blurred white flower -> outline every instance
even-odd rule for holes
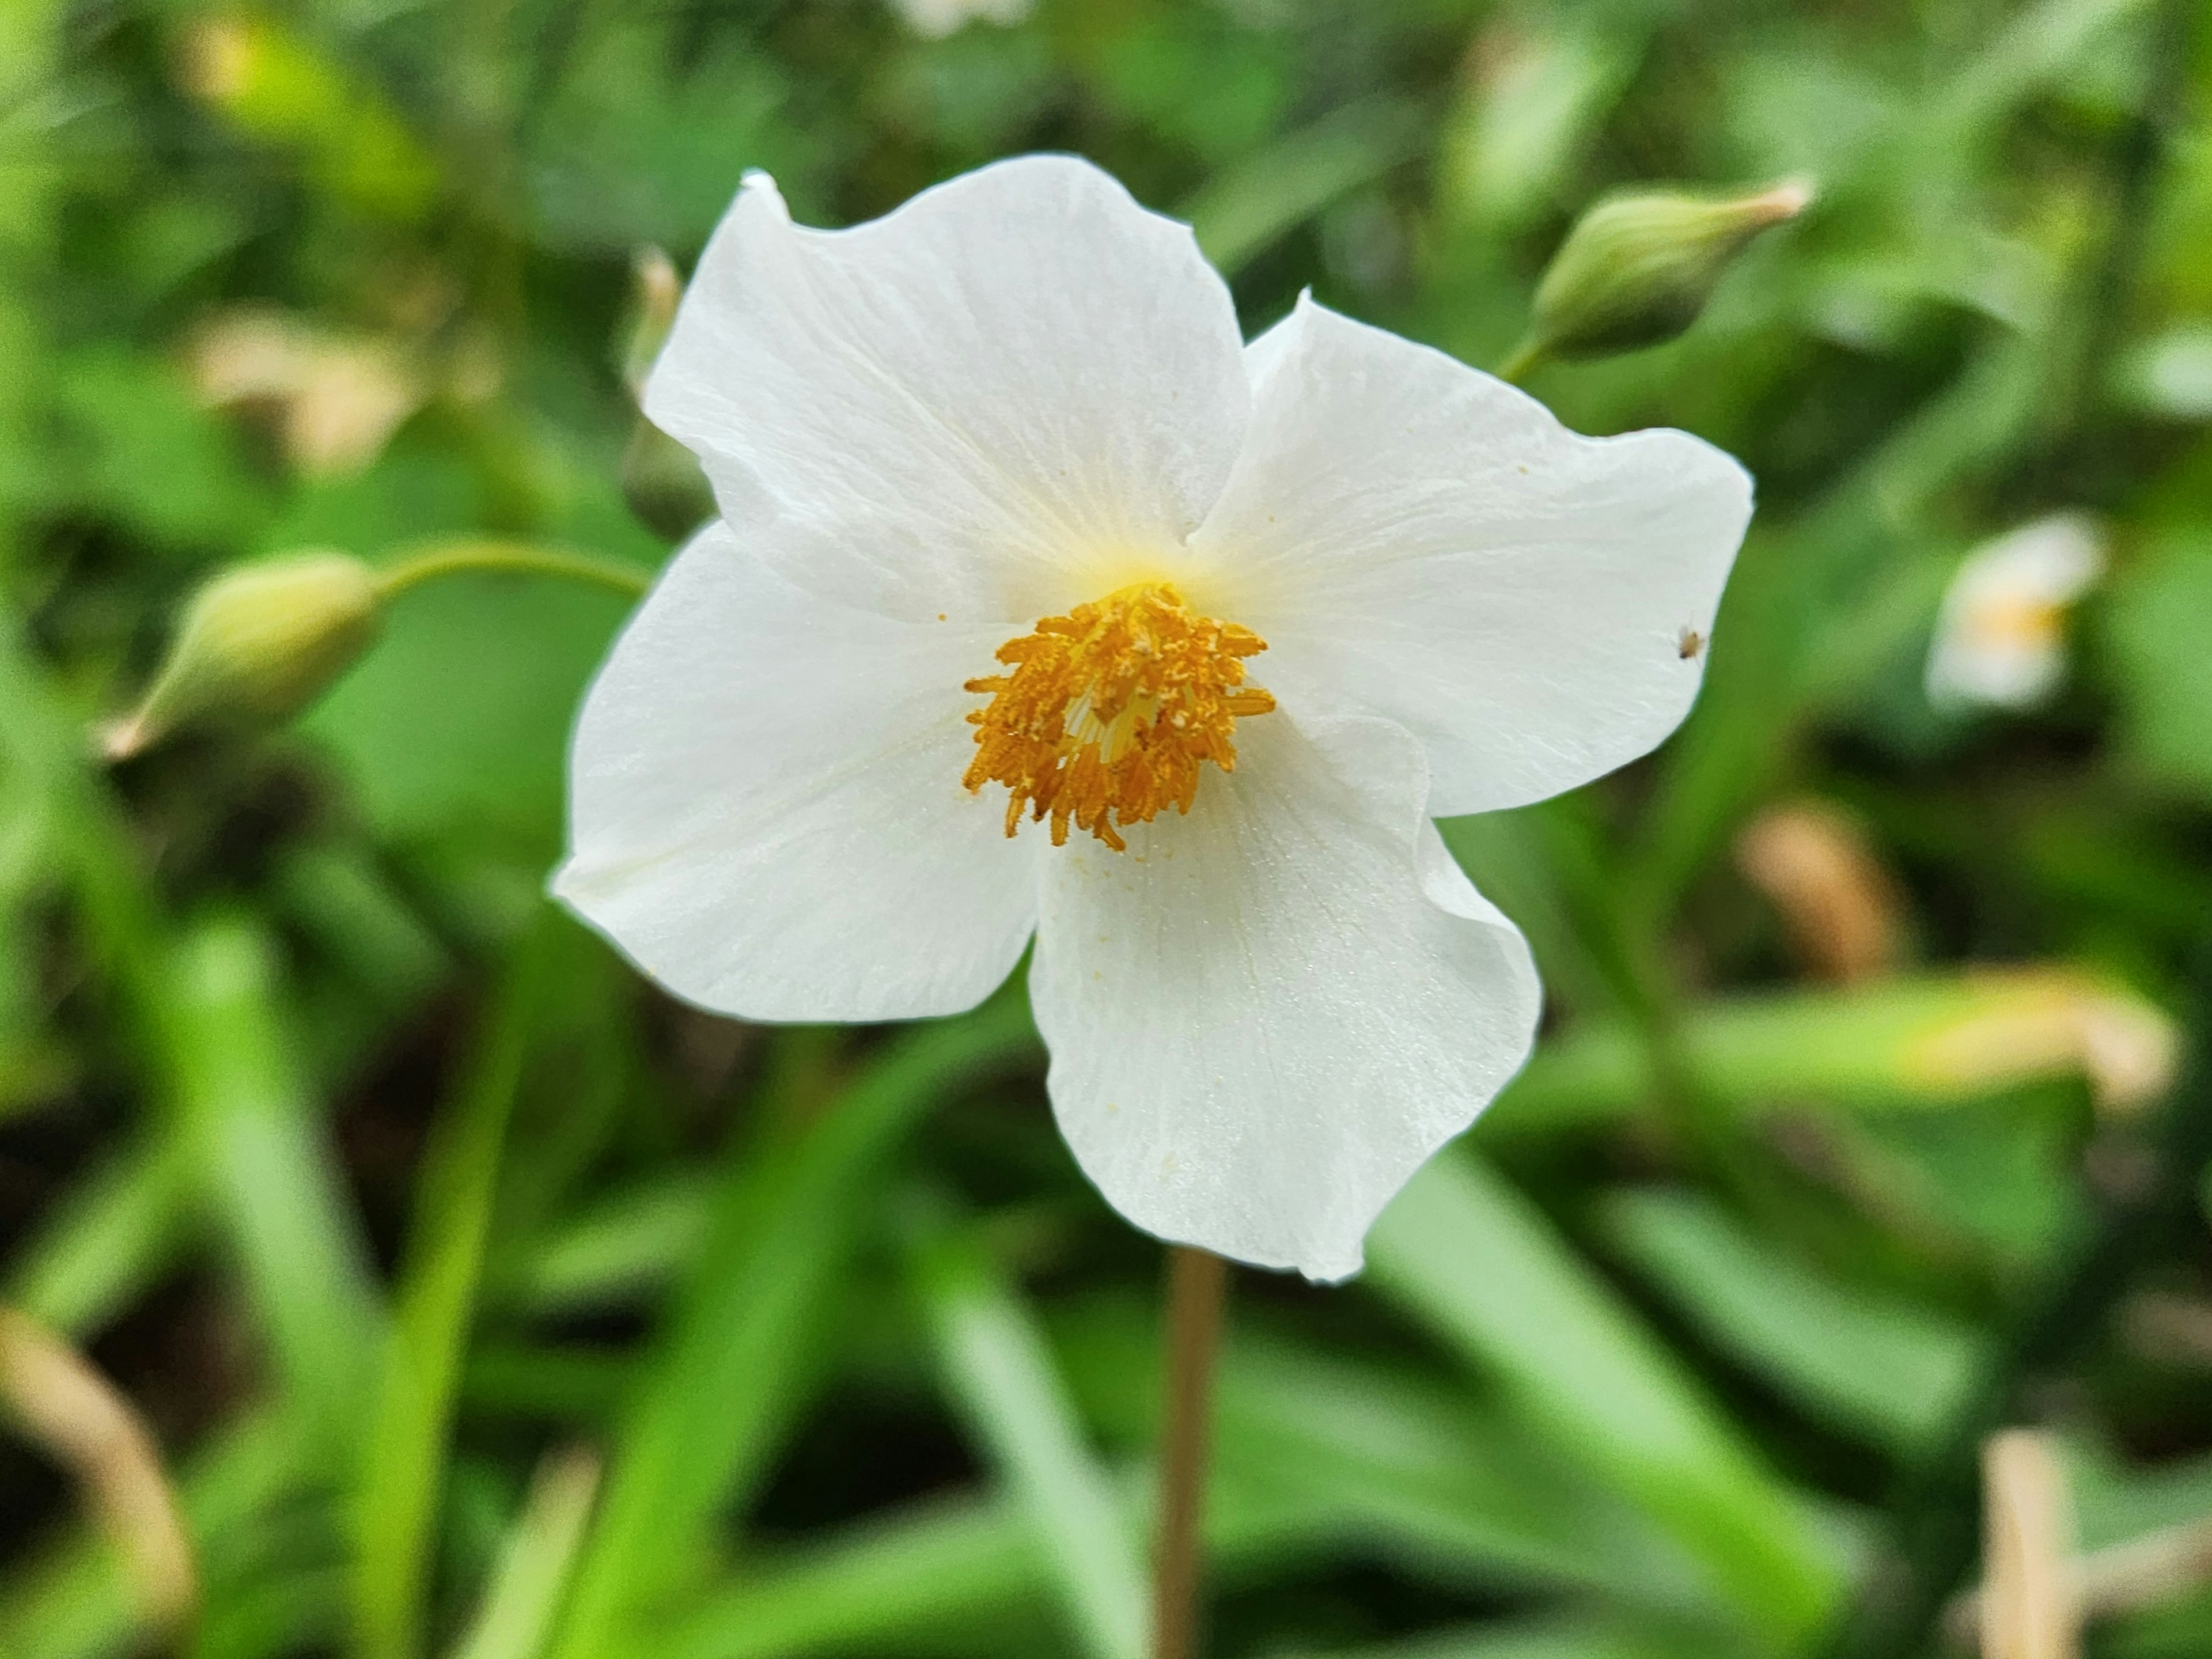
[[[2172,419],[2198,422],[2212,420],[2212,323],[2184,323],[2137,345],[2120,360],[2115,376],[2123,394],[2139,409]]]
[[[1029,16],[1034,0],[893,0],[894,8],[913,32],[925,39],[934,40],[948,37],[973,18],[1005,27],[1018,25]]]
[[[1962,562],[1943,597],[1925,676],[1927,695],[1937,706],[1986,705],[2014,709],[2033,706],[2056,689],[2065,670],[2064,623],[2067,609],[2100,578],[2105,563],[2102,533],[2094,521],[2081,514],[2059,513],[2032,522],[1976,549]]]
[[[1124,1215],[1161,1237],[1329,1280],[1356,1272],[1366,1227],[1426,1156],[1468,1124],[1525,1057],[1540,994],[1523,940],[1452,863],[1429,817],[1516,805],[1582,783],[1649,750],[1691,704],[1716,604],[1750,511],[1749,479],[1728,456],[1674,431],[1584,440],[1501,381],[1311,302],[1245,348],[1228,292],[1190,236],[1079,160],[1031,156],[984,167],[847,232],[796,228],[770,181],[753,176],[705,252],[646,392],[647,413],[698,453],[726,517],[682,550],[622,637],[589,695],[573,745],[570,854],[555,890],[672,991],[707,1007],[762,1020],[872,1020],[951,1013],[984,998],[1036,939],[1029,981],[1058,1121],[1085,1170]]]

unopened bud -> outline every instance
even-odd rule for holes
[[[621,485],[633,512],[650,528],[672,540],[683,538],[715,512],[712,489],[693,453],[639,415],[620,465]],[[684,290],[684,282],[668,256],[656,246],[641,248],[633,258],[629,319],[623,338],[622,370],[633,398],[641,403],[645,385],[672,329]]]
[[[682,540],[717,511],[712,488],[693,453],[639,415],[621,461],[620,483],[626,501],[641,522],[670,541]]]
[[[380,619],[380,593],[372,571],[359,560],[336,551],[312,551],[231,569],[210,580],[191,600],[154,684],[135,712],[105,732],[102,747],[111,760],[137,754],[183,726],[206,718],[278,720],[303,708],[350,665],[374,639]]]
[[[641,398],[644,385],[672,328],[684,289],[683,281],[667,254],[656,246],[641,248],[633,258],[630,318],[623,354],[623,373],[634,397]]]
[[[1618,198],[1591,209],[1572,229],[1544,276],[1534,297],[1531,354],[1571,358],[1625,351],[1670,340],[1694,323],[1734,257],[1760,230],[1797,216],[1813,200],[1809,185],[1794,181],[1747,198],[1717,201],[1669,191]]]

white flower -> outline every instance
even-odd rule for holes
[[[1034,0],[893,0],[894,8],[914,33],[927,40],[943,39],[957,32],[971,19],[980,19],[1001,27],[1011,27],[1024,21],[1030,11]]]
[[[2058,514],[2030,523],[1976,549],[1960,565],[1943,597],[1925,675],[1926,695],[1938,706],[1985,705],[2008,708],[2029,708],[2054,691],[2065,671],[2064,620],[2066,610],[2100,577],[2105,563],[2102,535],[2094,522],[2078,514]]]
[[[1727,456],[1678,432],[1583,440],[1502,382],[1310,302],[1246,348],[1226,289],[1183,226],[1143,210],[1108,176],[1074,159],[1030,156],[983,167],[847,232],[795,228],[769,181],[752,177],[706,250],[645,398],[650,416],[698,453],[726,516],[677,556],[591,690],[574,743],[572,850],[555,890],[678,995],[752,1019],[843,1021],[948,1014],[981,1000],[1036,941],[1029,981],[1057,1120],[1084,1170],[1126,1217],[1159,1236],[1328,1280],[1356,1272],[1367,1226],[1427,1155],[1468,1125],[1526,1057],[1540,994],[1523,940],[1450,861],[1429,817],[1516,805],[1580,784],[1650,749],[1693,699],[1715,605],[1750,510],[1748,478]]]

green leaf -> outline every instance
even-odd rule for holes
[[[921,1247],[915,1277],[947,1389],[1002,1481],[1012,1491],[1037,1531],[1067,1614],[1092,1659],[1146,1659],[1147,1580],[1108,1480],[1085,1442],[1084,1431],[1044,1338],[1018,1296],[969,1237],[951,1232]]]
[[[1651,1189],[1615,1193],[1603,1203],[1599,1215],[1609,1238],[1710,1340],[1811,1413],[1903,1455],[1926,1449],[1942,1431],[1988,1353],[1989,1344],[1972,1327],[1909,1303],[1847,1285],[1778,1254],[1710,1200],[1686,1192]]]
[[[1793,989],[1713,999],[1684,1011],[1680,1034],[1685,1056],[1710,1097],[1739,1112],[1758,1112],[1785,1100],[1820,1099],[1867,1112],[1915,1112],[1977,1103],[2025,1085],[2081,1077],[2093,1054],[2078,1036],[2106,1012],[2160,1026],[2164,1016],[2121,986],[2087,971],[2055,968],[1892,977],[1854,987]],[[1632,1115],[1653,1097],[1657,1081],[1647,1043],[1626,1023],[1585,1018],[1545,1044],[1483,1120],[1486,1137],[1587,1127]]]
[[[1036,1528],[1018,1504],[964,1498],[933,1500],[821,1534],[781,1557],[756,1561],[672,1623],[654,1650],[657,1659],[788,1659],[796,1655],[912,1649],[974,1652],[978,1633],[1019,1617],[1054,1595],[1054,1575]],[[1345,1512],[1342,1493],[1317,1480],[1296,1490],[1259,1491],[1217,1477],[1203,1523],[1208,1565],[1220,1577],[1284,1570],[1299,1560],[1328,1559],[1364,1531],[1361,1515]],[[1151,1503],[1146,1487],[1126,1480],[1118,1486],[1124,1525],[1136,1529]]]
[[[294,1424],[282,1413],[252,1412],[234,1419],[188,1459],[178,1484],[181,1511],[204,1583],[199,1654],[272,1653],[309,1644],[329,1632],[331,1601],[304,1609],[294,1600],[287,1640],[243,1647],[210,1640],[210,1630],[274,1596],[287,1597],[305,1573],[319,1575],[320,1564],[287,1518],[302,1508],[301,1447]],[[12,1659],[112,1659],[141,1648],[149,1634],[123,1564],[102,1533],[85,1530],[13,1570],[0,1588],[0,1651]]]
[[[1350,1650],[1285,1649],[1281,1659],[1713,1659],[1710,1643],[1634,1627],[1595,1615],[1568,1614],[1506,1620],[1427,1634],[1402,1641]]]
[[[171,955],[171,1037],[178,1068],[177,1120],[225,1233],[286,1389],[332,1458],[346,1455],[368,1403],[381,1311],[318,1114],[302,1092],[273,996],[273,969],[265,939],[242,917],[216,916],[190,930]]]
[[[472,1413],[542,1419],[599,1430],[616,1423],[634,1368],[629,1351],[596,1346],[552,1347],[489,1340],[479,1342],[470,1353],[463,1382],[463,1399]]]
[[[1815,1532],[1802,1499],[1776,1479],[1659,1341],[1565,1243],[1532,1204],[1471,1155],[1433,1158],[1378,1221],[1368,1241],[1370,1287],[1509,1391],[1518,1412],[1556,1447],[1634,1502],[1701,1565],[1714,1597],[1771,1644],[1785,1647],[1803,1639],[1829,1612],[1840,1585],[1837,1564]]]
[[[1420,107],[1397,98],[1379,95],[1340,108],[1311,125],[1278,140],[1218,174],[1180,210],[1191,222],[1206,257],[1223,272],[1232,276],[1249,258],[1319,210],[1417,153],[1425,137],[1425,118]]]
[[[1216,1402],[1215,1463],[1205,1516],[1208,1569],[1222,1581],[1295,1571],[1301,1562],[1359,1559],[1462,1593],[1528,1595],[1571,1586],[1658,1609],[1676,1622],[1695,1609],[1696,1584],[1685,1565],[1638,1516],[1459,1388],[1366,1358],[1322,1356],[1240,1322],[1223,1353]],[[901,1507],[741,1565],[726,1583],[674,1622],[671,1659],[769,1659],[769,1656],[920,1649],[976,1651],[979,1632],[1047,1607],[1055,1596],[1055,1571],[1024,1507],[1012,1498],[998,1503],[968,1497]],[[1054,1322],[1062,1374],[1080,1392],[1085,1415],[1119,1441],[1148,1447],[1158,1412],[1157,1310],[1116,1297],[1093,1303]],[[1149,1484],[1126,1474],[1113,1482],[1124,1530],[1141,1531],[1153,1500]]]
[[[64,446],[75,497],[161,546],[203,550],[250,541],[270,515],[268,496],[243,464],[236,440],[221,418],[198,406],[180,370],[158,358],[112,346],[86,347],[70,356],[59,378]]]
[[[1318,1504],[1328,1516],[1322,1537],[1361,1556],[1379,1554],[1400,1571],[1453,1586],[1536,1590],[1571,1585],[1680,1608],[1695,1599],[1690,1567],[1628,1504],[1524,1432],[1491,1395],[1369,1357],[1323,1351],[1269,1329],[1249,1302],[1220,1357],[1214,1413],[1214,1487],[1249,1504]],[[1091,1420],[1139,1455],[1150,1451],[1158,1429],[1158,1310],[1127,1300],[1101,1298],[1055,1321],[1058,1345]]]
[[[1555,1006],[1561,997],[1580,1014],[1612,1008],[1619,989],[1620,967],[1592,946],[1592,905],[1616,890],[1613,874],[1596,856],[1585,802],[1571,795],[1522,808],[1440,820],[1437,825],[1447,847],[1478,887],[1522,930],[1537,960],[1548,999]]]
[[[1938,106],[1938,117],[1951,131],[1969,130],[1994,120],[2034,91],[2065,76],[2080,74],[2093,44],[2122,21],[2148,8],[2148,0],[2044,0],[2021,11],[1952,77]]]
[[[757,1561],[666,1623],[652,1649],[657,1659],[792,1659],[792,1656],[897,1648],[915,1632],[960,1632],[970,1640],[978,1625],[1050,1592],[1042,1540],[1017,1504],[963,1498],[916,1505],[834,1531],[824,1529],[781,1559]],[[1223,1528],[1210,1519],[1209,1542],[1217,1540]]]
[[[553,1228],[507,1252],[491,1287],[502,1301],[539,1316],[592,1311],[655,1292],[695,1260],[712,1226],[713,1180],[706,1170],[680,1170],[608,1194]]]
[[[2152,778],[2203,800],[2212,799],[2212,683],[2204,672],[2203,642],[2212,619],[2212,538],[2186,533],[2156,541],[2115,579],[2105,611],[2104,630],[2118,672],[2113,687],[2122,706],[2127,751],[2136,767]]]
[[[536,1659],[549,1637],[574,1559],[582,1541],[599,1477],[599,1462],[592,1453],[574,1449],[549,1456],[541,1465],[520,1516],[509,1536],[476,1620],[454,1650],[454,1659]]]
[[[1499,24],[1482,75],[1468,76],[1462,103],[1448,122],[1441,154],[1446,205],[1497,234],[1519,229],[1550,205],[1636,71],[1644,43],[1610,15],[1601,15],[1528,32]]]
[[[73,884],[100,962],[121,989],[146,1072],[180,1153],[202,1184],[204,1205],[228,1244],[289,1400],[301,1411],[321,1450],[336,1459],[358,1413],[380,1310],[315,1107],[301,1087],[293,1037],[276,1003],[270,951],[264,934],[244,916],[216,915],[172,938],[106,789],[88,774],[81,732],[43,683],[10,617],[0,614],[0,698],[11,717],[0,724],[0,751],[42,788],[71,857]]]
[[[1814,506],[1778,529],[1753,528],[1733,570],[1716,625],[1712,663],[1692,714],[1663,750],[1659,779],[1640,827],[1629,880],[1633,902],[1663,915],[1720,853],[1735,825],[1773,785],[1815,702],[1838,697],[1839,671],[1833,653],[1863,648],[1868,631],[1856,618],[1863,607],[1888,608],[1897,571],[1917,557],[1921,545],[1911,527],[1944,488],[1978,466],[1993,463],[2028,433],[2054,371],[2048,339],[2033,332],[1994,336],[1954,377],[1832,483]]]
[[[210,14],[201,21],[204,33],[187,49],[211,63],[186,75],[203,98],[255,140],[298,152],[318,190],[368,213],[407,222],[429,211],[440,191],[440,165],[376,83],[315,38],[261,14]]]
[[[2086,1553],[2107,1550],[2178,1525],[2203,1522],[2212,1512],[2212,1457],[2199,1452],[2148,1464],[2132,1462],[2117,1448],[2085,1437],[2069,1437],[2062,1449],[2080,1547]]]
[[[1035,1038],[1024,1003],[1003,995],[970,1016],[915,1028],[882,1051],[795,1141],[732,1161],[718,1198],[714,1227],[637,1389],[615,1448],[605,1498],[585,1553],[555,1651],[565,1659],[604,1659],[623,1644],[641,1602],[699,1565],[715,1513],[744,1496],[760,1478],[815,1355],[808,1337],[854,1247],[893,1150],[927,1109],[967,1080],[1032,1054]]]
[[[365,1443],[356,1517],[353,1592],[356,1650],[368,1659],[412,1659],[423,1640],[435,1521],[444,1488],[451,1422],[470,1331],[506,1131],[520,1081],[532,998],[547,950],[544,925],[521,948],[494,994],[455,1092],[439,1109],[426,1152],[385,1351],[380,1399]]]
[[[191,1158],[179,1137],[157,1127],[78,1182],[21,1249],[9,1274],[6,1299],[54,1328],[80,1340],[97,1333],[135,1301],[194,1243],[202,1220]]]
[[[763,168],[790,184],[802,181],[817,147],[806,123],[784,118],[789,92],[783,72],[769,58],[732,40],[702,52],[678,40],[655,13],[622,9],[601,14],[574,66],[532,126],[526,198],[536,229],[552,246],[572,251],[627,251],[643,244],[693,250],[704,241],[749,168]]]
[[[2114,366],[2113,389],[2129,404],[2142,412],[2179,422],[2202,422],[2212,419],[2212,323],[2195,322],[2179,324],[2133,346]]]

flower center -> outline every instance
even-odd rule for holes
[[[1050,820],[1053,844],[1066,844],[1071,822],[1117,851],[1127,845],[1114,826],[1151,820],[1170,804],[1187,813],[1195,796],[1202,761],[1233,771],[1237,755],[1231,739],[1235,719],[1273,711],[1275,700],[1266,690],[1244,686],[1243,659],[1267,649],[1264,641],[1241,626],[1193,614],[1172,585],[1150,581],[1129,586],[1060,616],[1042,617],[1034,631],[1006,641],[994,654],[1012,672],[970,679],[964,689],[992,697],[988,708],[969,714],[979,749],[962,781],[972,793],[995,781],[1011,790],[1005,832],[1015,836],[1025,806],[1035,821]]]
[[[1965,623],[1965,634],[1977,647],[1990,649],[2046,647],[2057,643],[2062,635],[2064,606],[2046,599],[2013,595],[1990,597],[1971,609]]]

